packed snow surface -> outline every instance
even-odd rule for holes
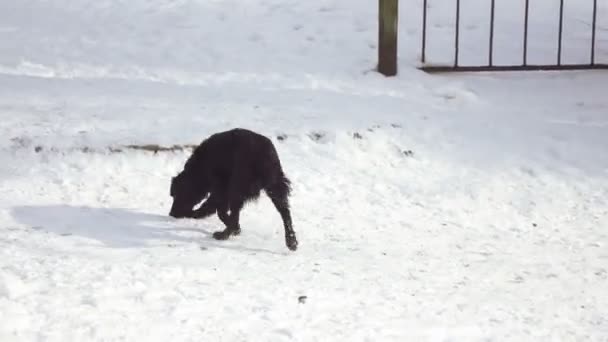
[[[608,75],[605,71],[462,74],[427,74],[419,70],[422,1],[400,2],[398,77],[386,78],[373,71],[377,60],[377,0],[155,0],[46,0],[0,1],[0,341],[607,341],[608,333]],[[241,216],[242,235],[227,241],[215,241],[210,234],[223,227],[217,217],[199,220],[169,218],[169,180],[181,169],[191,150],[153,152],[126,147],[130,145],[195,145],[213,133],[236,127],[250,128],[272,138],[293,188],[291,207],[300,249],[291,253],[285,246],[281,220],[267,196],[246,206]],[[521,64],[524,1],[496,0],[495,64]],[[529,63],[555,63],[560,1],[541,0],[531,3]],[[490,3],[462,2],[460,62],[464,65],[486,64]],[[590,55],[592,1],[565,1],[563,62],[588,63]],[[428,62],[439,64],[451,63],[453,56],[454,1],[429,0]],[[597,1],[596,62],[608,63],[608,4]]]

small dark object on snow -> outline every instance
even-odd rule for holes
[[[277,137],[277,138],[279,141],[283,141],[287,139],[287,135],[285,134],[279,134]]]
[[[305,303],[307,298],[307,296],[299,296],[298,299],[299,303]]]
[[[325,135],[324,133],[320,132],[311,132],[309,135],[310,138],[314,141],[318,141],[322,139]]]
[[[413,151],[409,150],[406,150],[402,151],[403,154],[408,157],[412,157],[413,155]]]
[[[286,246],[294,252],[297,248],[298,243],[292,224],[288,198],[291,190],[290,181],[284,174],[277,152],[271,140],[264,136],[246,129],[237,128],[211,135],[198,146],[186,162],[184,168],[177,176],[172,178],[170,191],[173,201],[169,215],[176,218],[205,218],[216,213],[226,227],[223,231],[214,232],[213,237],[218,240],[226,240],[232,235],[240,234],[239,214],[245,204],[258,198],[262,189],[266,193],[280,214],[284,225]],[[205,198],[207,199],[197,210],[192,209]]]
[[[353,134],[353,138],[356,139],[362,139],[363,137],[360,133],[356,132]]]
[[[534,226],[532,227],[537,227],[537,224],[535,223],[531,224]]]

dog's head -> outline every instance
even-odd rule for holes
[[[206,197],[207,191],[191,176],[184,172],[183,172],[172,178],[170,189],[170,195],[173,199],[172,206],[169,215],[175,218],[193,217],[193,208]]]

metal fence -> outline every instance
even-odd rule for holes
[[[430,72],[478,71],[515,71],[538,70],[574,70],[597,69],[608,69],[608,64],[600,63],[596,63],[596,41],[598,0],[592,0],[593,9],[592,14],[590,53],[590,59],[589,63],[577,64],[562,64],[563,31],[564,13],[564,0],[560,0],[559,6],[558,39],[557,43],[556,62],[553,64],[528,64],[528,33],[530,0],[525,0],[524,9],[524,33],[522,41],[523,47],[522,63],[515,65],[494,65],[494,36],[496,0],[491,0],[489,18],[490,26],[489,30],[488,53],[488,63],[485,65],[463,66],[459,64],[460,33],[461,7],[460,0],[456,0],[455,20],[454,53],[453,65],[442,66],[436,65],[425,65],[426,61],[427,29],[427,4],[428,0],[424,0],[423,11],[422,48],[421,58],[422,66],[420,69]],[[574,0],[580,2],[583,0]]]

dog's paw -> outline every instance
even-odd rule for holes
[[[240,234],[241,233],[241,229],[240,228],[235,230],[226,229],[222,231],[218,231],[214,232],[212,236],[217,240],[225,240],[229,238],[231,236],[236,236]]]
[[[288,249],[292,251],[296,251],[298,246],[298,242],[295,236],[296,235],[287,235],[286,238],[286,245]]]
[[[225,231],[217,231],[212,234],[213,238],[217,240],[226,240],[229,238],[230,234],[224,230]]]

